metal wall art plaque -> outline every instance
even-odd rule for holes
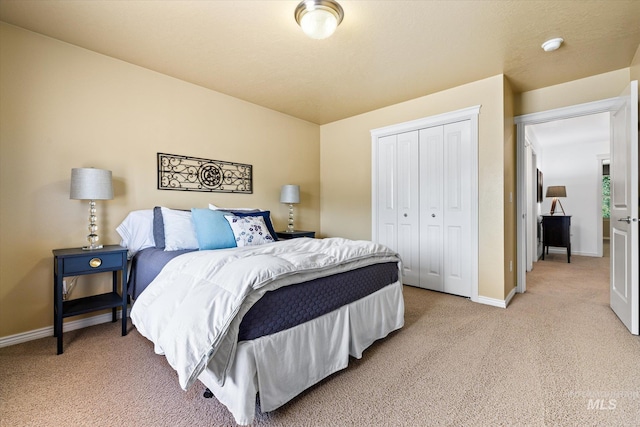
[[[158,189],[165,190],[240,193],[252,193],[252,165],[206,159],[162,153],[158,153]]]

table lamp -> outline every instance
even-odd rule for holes
[[[546,193],[546,198],[551,197],[553,198],[551,207],[550,212],[551,215],[554,215],[556,207],[557,202],[562,210],[564,216],[566,214],[559,199],[558,198],[562,197],[566,197],[566,186],[548,186]]]
[[[98,227],[96,223],[96,205],[95,200],[109,200],[113,199],[112,172],[108,170],[97,169],[93,168],[73,168],[71,172],[70,195],[70,199],[83,200],[90,200],[88,234],[87,238],[89,245],[81,248],[87,250],[91,250],[103,248],[103,245],[96,243],[100,240],[97,233]]]
[[[293,204],[296,204],[300,202],[300,194],[298,185],[283,185],[281,189],[280,203],[289,203],[289,215],[288,226],[286,231],[290,233],[294,232],[293,209]]]

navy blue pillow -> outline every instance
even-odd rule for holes
[[[155,247],[159,249],[165,249],[164,223],[162,214],[161,207],[155,206],[153,212],[153,234],[155,243]]]
[[[273,227],[270,217],[270,211],[259,211],[255,212],[239,211],[227,211],[234,215],[240,217],[254,217],[261,216],[263,219],[274,241],[278,241],[277,235]]]

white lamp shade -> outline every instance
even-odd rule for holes
[[[70,199],[87,200],[108,200],[113,199],[112,172],[108,170],[97,169],[93,168],[73,168],[71,173],[70,194]]]
[[[280,200],[281,203],[296,204],[300,202],[300,193],[298,185],[283,185],[281,189],[281,193]]]

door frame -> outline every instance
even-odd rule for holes
[[[602,100],[528,114],[513,117],[516,126],[517,142],[517,221],[517,283],[516,292],[521,293],[526,292],[526,264],[527,252],[526,229],[528,220],[526,212],[528,208],[526,196],[525,157],[525,127],[530,125],[600,113],[614,111],[617,98],[610,98]]]
[[[376,146],[379,137],[422,129],[466,120],[470,120],[470,132],[472,153],[470,153],[472,166],[471,175],[474,177],[471,190],[472,197],[471,212],[471,289],[471,301],[478,302],[478,277],[479,263],[478,234],[479,230],[478,203],[478,145],[479,141],[478,128],[478,118],[481,105],[477,105],[466,108],[424,118],[388,126],[371,130],[372,174],[371,191],[372,202],[371,206],[372,222],[372,240],[377,242],[378,234],[377,226],[378,218],[377,210],[378,196],[378,185],[377,166],[378,158]]]

